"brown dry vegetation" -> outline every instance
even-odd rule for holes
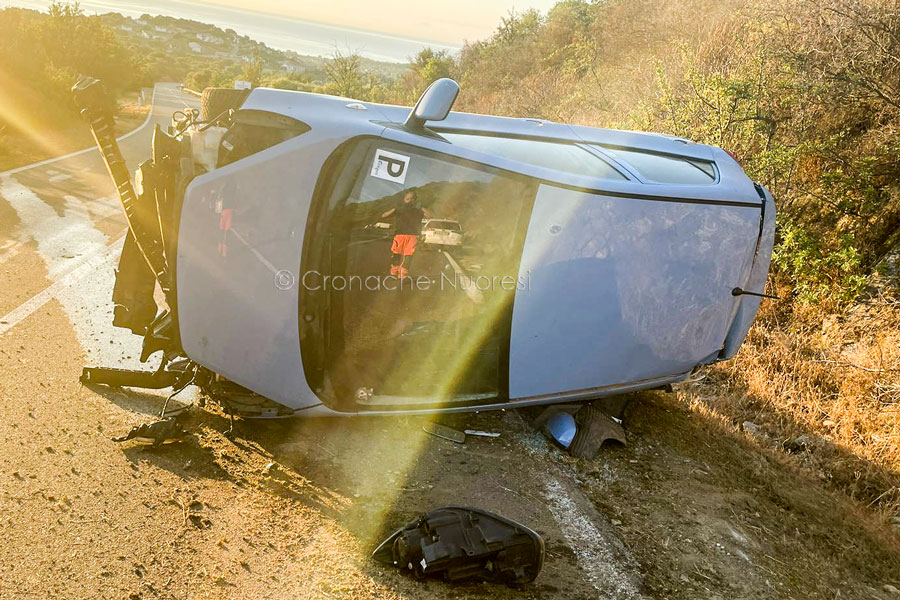
[[[805,310],[802,317],[791,320],[771,306],[763,309],[737,359],[713,369],[701,393],[689,395],[689,400],[701,402],[708,409],[727,417],[737,428],[747,421],[762,426],[762,435],[756,435],[768,446],[795,454],[801,464],[813,470],[823,480],[886,517],[900,513],[900,489],[897,482],[900,463],[900,313],[896,299],[880,293],[860,301],[844,314],[823,314],[816,307]]]

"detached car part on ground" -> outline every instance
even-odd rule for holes
[[[418,577],[441,576],[448,581],[472,579],[511,584],[523,584],[534,580],[542,569],[544,558],[544,542],[537,533],[525,526],[485,510],[470,507],[448,506],[432,510],[415,519],[388,537],[373,553],[373,558],[383,564],[396,566],[410,571]]]
[[[98,81],[82,80],[74,89],[120,194],[130,228],[116,275],[114,323],[144,337],[143,361],[159,351],[163,357],[156,374],[86,368],[84,378],[97,383],[151,387],[199,385],[234,415],[264,416],[471,411],[584,400],[680,382],[696,368],[734,356],[753,322],[765,286],[774,237],[775,206],[769,193],[746,176],[737,162],[721,149],[663,135],[606,130],[550,122],[450,112],[459,87],[448,78],[432,84],[413,110],[315,94],[260,88],[250,92],[213,90],[204,113],[177,113],[168,132],[156,127],[149,159],[138,167],[133,187],[115,142],[108,101]],[[384,223],[412,189],[416,210],[458,223],[466,241],[448,253],[431,243],[398,242]],[[391,277],[393,256],[402,259],[408,278]],[[157,283],[166,297],[162,309],[153,298]]]

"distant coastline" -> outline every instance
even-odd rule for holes
[[[456,52],[460,47],[438,42],[412,39],[376,32],[314,22],[267,13],[179,0],[157,0],[149,9],[146,4],[130,0],[87,0],[78,2],[86,14],[99,14],[114,12],[136,18],[143,14],[163,15],[209,23],[225,29],[230,29],[276,49],[293,51],[301,55],[330,57],[336,50],[355,52],[365,57],[380,61],[404,63],[425,47]],[[0,7],[12,6],[46,11],[51,0],[0,0]]]

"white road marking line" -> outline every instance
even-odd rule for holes
[[[570,490],[562,482],[565,477],[549,455],[550,447],[545,437],[528,425],[519,411],[507,411],[506,416],[507,421],[518,434],[516,440],[522,451],[533,456],[537,455],[550,463],[548,468],[538,473],[540,486],[548,509],[563,536],[575,555],[577,561],[601,600],[638,600],[644,598],[640,592],[640,576],[638,567],[633,558],[613,532],[604,533],[595,525],[594,518],[604,518],[592,508],[587,511],[574,499]],[[590,499],[583,498],[583,504],[590,504]]]
[[[454,270],[459,278],[467,297],[476,304],[481,304],[483,301],[483,296],[481,292],[472,281],[470,277],[464,272],[456,260],[446,251],[440,251],[444,257]]]
[[[60,156],[47,159],[34,163],[11,169],[0,173],[0,176],[5,176],[46,165],[91,152],[99,152],[95,145],[87,148]],[[118,137],[116,141],[121,141],[128,138],[142,130],[149,124],[153,116],[155,105],[155,99],[158,86],[154,85],[153,93],[151,99],[151,105],[146,118],[144,122],[138,127],[129,132]]]
[[[82,198],[71,195],[65,195],[66,204],[68,208],[78,212],[90,220],[91,214],[102,219],[118,214],[122,214],[122,209],[120,205],[107,202],[107,198],[117,198],[113,196],[99,199],[87,198]]]
[[[629,578],[622,575],[616,567],[620,562],[616,550],[609,542],[606,536],[598,530],[588,515],[583,512],[567,493],[559,481],[551,477],[545,483],[545,496],[548,508],[559,526],[590,582],[603,598],[617,599],[640,598],[641,594]]]
[[[126,236],[122,236],[120,239],[89,257],[79,266],[10,312],[0,318],[0,336],[28,317],[58,295],[84,278],[111,262],[120,250]]]

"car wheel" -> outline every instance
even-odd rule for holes
[[[239,108],[249,94],[250,90],[212,87],[208,87],[203,91],[201,99],[201,106],[200,121],[207,122],[218,117],[229,110]]]

